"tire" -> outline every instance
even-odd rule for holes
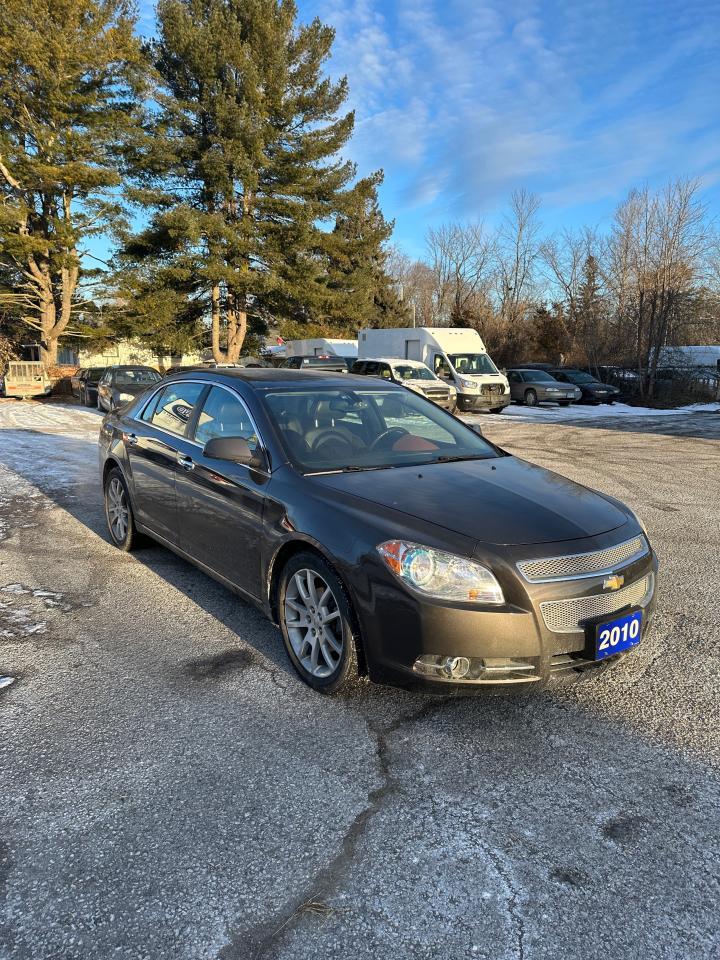
[[[103,411],[105,410],[101,404],[100,396],[98,392],[98,395],[96,401],[96,405],[98,410]]]
[[[530,406],[537,406],[538,404],[537,392],[533,389],[528,389],[524,395],[524,404]]]
[[[92,402],[89,397],[87,390],[83,390],[83,396],[82,401],[85,407],[89,407],[93,406]]]
[[[495,414],[500,414],[504,411],[504,406],[499,406],[501,407],[490,408],[489,412]]]
[[[292,557],[281,573],[278,595],[278,617],[286,650],[290,660],[301,679],[316,691],[329,695],[338,693],[354,682],[358,676],[357,632],[347,592],[334,570],[319,555],[309,552],[302,552]],[[322,623],[321,608],[330,619]]]
[[[569,407],[571,402],[569,401],[558,401],[560,407]]]
[[[105,515],[109,533],[113,544],[124,552],[131,552],[138,544],[138,535],[135,525],[127,486],[121,472],[118,468],[114,468],[109,471],[105,480],[104,489]],[[125,510],[125,521],[124,525],[119,522],[121,514],[116,512],[117,521],[113,519],[113,506],[119,511],[122,506]]]

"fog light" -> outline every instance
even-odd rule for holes
[[[455,679],[460,679],[466,676],[470,669],[470,660],[465,657],[447,657],[444,661],[442,668],[446,676]]]

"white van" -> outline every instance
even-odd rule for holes
[[[327,338],[311,338],[299,340],[290,340],[285,343],[287,357],[299,356],[304,357],[336,356],[348,359],[355,359],[358,355],[358,340]]]
[[[435,374],[456,388],[458,405],[461,410],[485,410],[499,414],[510,402],[510,388],[506,377],[498,371],[477,331],[469,328],[406,328],[364,329],[359,332],[358,347],[358,358],[394,357],[418,360],[428,365]]]

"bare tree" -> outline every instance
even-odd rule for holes
[[[498,232],[497,253],[497,290],[499,311],[503,319],[512,327],[516,327],[525,315],[534,291],[535,275],[539,251],[540,220],[538,216],[541,200],[535,195],[523,189],[512,192],[511,207]]]
[[[467,224],[452,223],[428,231],[426,241],[436,285],[436,311],[438,318],[444,322],[459,325],[470,323],[477,317],[480,307],[487,303],[495,255],[495,241],[486,232],[482,222]]]
[[[670,183],[657,194],[646,188],[632,192],[616,212],[612,234],[609,243],[611,271],[620,320],[627,324],[632,337],[636,364],[648,396],[653,397],[660,348],[666,344],[673,323],[693,293],[712,242],[707,230],[704,207],[698,196],[697,181],[678,180]]]

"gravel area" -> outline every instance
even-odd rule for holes
[[[420,695],[361,683],[344,698],[324,699],[306,688],[290,669],[276,628],[213,581],[159,546],[124,556],[107,541],[97,471],[98,413],[67,404],[0,402],[0,673],[17,679],[0,690],[0,954],[1,960],[245,960],[483,958],[494,960],[718,958],[720,755],[720,414],[689,411],[670,417],[595,416],[484,416],[485,435],[512,452],[626,500],[644,518],[661,560],[658,615],[651,636],[613,670],[559,682],[542,692],[501,691],[463,698]]]

